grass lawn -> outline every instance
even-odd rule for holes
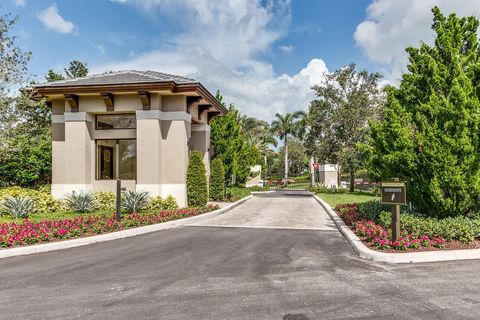
[[[379,199],[379,197],[366,194],[354,193],[337,193],[333,194],[327,193],[318,193],[317,195],[321,198],[331,206],[334,207],[338,204],[342,204],[355,203],[364,202],[375,199]]]

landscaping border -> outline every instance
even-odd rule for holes
[[[416,252],[398,253],[393,253],[379,252],[368,248],[348,226],[344,222],[330,206],[326,202],[316,195],[314,197],[328,214],[339,230],[351,245],[354,251],[362,258],[379,262],[383,262],[395,264],[404,263],[412,263],[433,262],[448,261],[463,260],[480,259],[480,249],[465,249],[453,250]]]
[[[169,221],[151,225],[138,227],[109,233],[68,240],[18,247],[4,249],[0,249],[0,259],[5,258],[24,255],[60,250],[84,246],[107,241],[122,239],[135,236],[173,228],[215,217],[224,213],[234,208],[253,197],[250,195],[226,206],[222,208],[195,216],[186,218]]]

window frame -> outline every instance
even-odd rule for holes
[[[135,138],[110,138],[108,139],[95,139],[95,181],[114,181],[118,180],[118,177],[110,179],[101,179],[99,176],[99,154],[98,141],[103,141],[107,140],[111,141],[115,141],[116,145],[116,141],[125,140],[131,140],[135,141],[135,147],[137,152],[137,139]],[[135,171],[135,179],[121,179],[119,180],[128,181],[137,181],[138,166],[136,166]],[[114,150],[114,156],[116,153],[114,148]],[[115,176],[115,167],[114,170],[113,168]],[[137,153],[135,155],[137,158]]]
[[[111,113],[95,114],[95,130],[101,131],[116,130],[136,130],[137,126],[136,120],[136,113],[126,112],[122,113]],[[98,123],[98,116],[121,116],[124,115],[133,115],[135,119],[135,127],[131,128],[99,128]],[[101,140],[116,140],[114,139],[98,139]],[[127,139],[122,139],[125,140]]]

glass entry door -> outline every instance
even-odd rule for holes
[[[117,179],[128,180],[136,180],[136,139],[111,139],[107,140],[96,140],[97,148],[97,179],[102,180],[108,180]]]
[[[99,145],[99,154],[100,158],[99,160],[100,164],[99,173],[99,179],[113,179],[114,177],[114,147],[110,146],[103,145]]]

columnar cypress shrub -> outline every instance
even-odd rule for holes
[[[212,161],[210,176],[210,199],[218,201],[223,200],[224,196],[224,185],[225,175],[223,163],[222,159],[217,158]]]
[[[198,151],[193,151],[190,157],[189,163],[187,171],[187,198],[188,206],[193,207],[197,207],[206,206],[208,199],[208,189],[205,166],[203,162],[201,153]]]

